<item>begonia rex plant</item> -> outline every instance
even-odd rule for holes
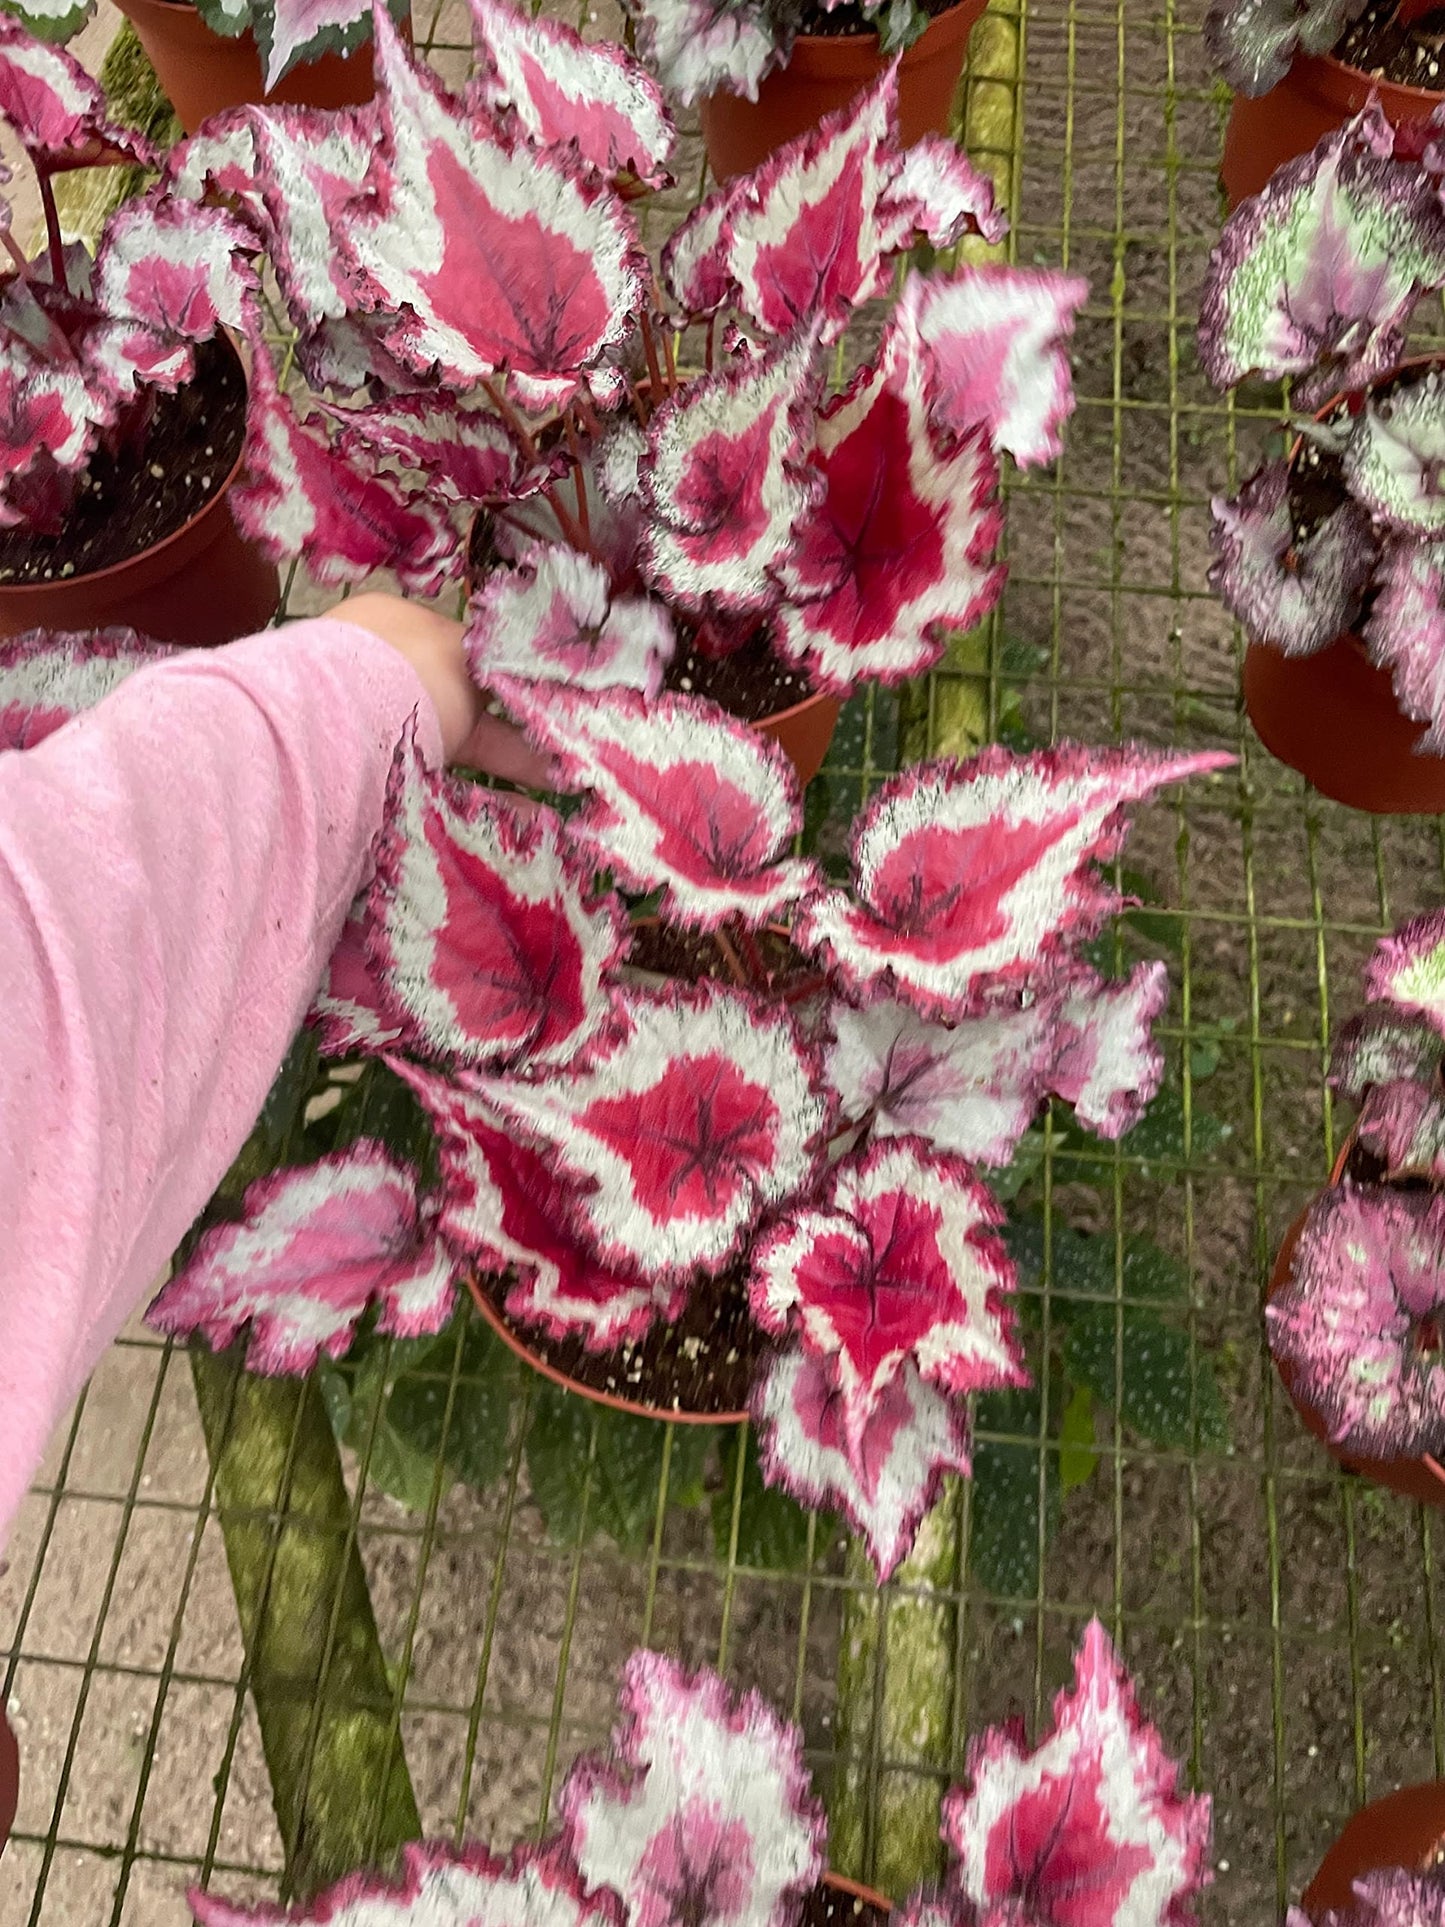
[[[1212,0],[1204,25],[1205,46],[1213,64],[1230,87],[1251,96],[1263,95],[1285,78],[1297,54],[1328,55],[1349,25],[1363,13],[1368,0]],[[1399,0],[1399,16],[1405,20],[1429,10],[1436,0]]]
[[[0,284],[0,528],[56,535],[89,480],[89,467],[98,451],[143,450],[159,396],[180,389],[194,375],[196,349],[224,327],[240,327],[255,283],[246,234],[223,208],[178,211],[156,200],[126,202],[105,223],[95,259],[62,236],[53,187],[55,176],[81,166],[153,164],[158,158],[144,137],[109,120],[102,90],[68,53],[34,38],[17,20],[0,13],[0,117],[10,126],[33,169],[46,222],[47,242],[41,259],[29,260],[12,229],[9,204],[0,190],[0,244],[11,263]]]
[[[655,282],[619,181],[663,181],[675,134],[653,81],[630,56],[492,0],[473,0],[479,78],[452,95],[377,13],[378,100],[368,109],[332,114],[280,108],[235,110],[178,149],[159,197],[169,207],[225,205],[271,262],[313,400],[303,415],[256,340],[248,478],[234,499],[241,524],[274,557],[299,555],[323,582],[347,582],[383,565],[430,590],[467,566],[478,589],[477,648],[498,670],[574,678],[603,638],[628,652],[627,678],[649,693],[686,654],[714,661],[753,647],[814,688],[842,695],[862,679],[901,680],[937,661],[949,631],[975,623],[997,598],[998,460],[1049,461],[1073,401],[1065,346],[1085,285],[1070,276],[998,266],[909,275],[885,322],[877,353],[840,395],[827,391],[833,352],[852,311],[891,290],[895,260],[921,236],[942,249],[969,232],[1001,233],[989,186],[950,143],[933,136],[904,153],[897,144],[895,72],[751,175],[712,193],[672,236]]]
[[[1445,912],[1416,918],[1378,947],[1366,972],[1367,1007],[1345,1025],[1334,1042],[1331,1087],[1358,1110],[1353,1144],[1341,1181],[1318,1195],[1306,1216],[1289,1277],[1266,1309],[1270,1347],[1299,1400],[1322,1421],[1331,1444],[1368,1459],[1391,1461],[1445,1453],[1445,1356],[1438,1345],[1445,1292]]]
[[[335,1927],[466,1927],[494,1921],[539,1927],[802,1927],[825,1868],[826,1822],[803,1760],[803,1732],[780,1718],[755,1692],[740,1693],[707,1668],[692,1674],[666,1655],[638,1650],[624,1668],[620,1720],[608,1751],[578,1759],[562,1788],[558,1834],[499,1863],[479,1847],[411,1846],[400,1884],[357,1874],[297,1912],[240,1909],[197,1889],[189,1897],[198,1927],[272,1927],[313,1921]],[[888,1916],[896,1927],[1008,1927],[1066,1921],[1073,1927],[1186,1927],[1207,1873],[1211,1800],[1178,1791],[1178,1770],[1136,1705],[1133,1686],[1097,1619],[1087,1627],[1074,1663],[1074,1685],[1055,1699],[1052,1728],[1031,1750],[1017,1726],[987,1728],[970,1742],[966,1781],[944,1797],[942,1831],[948,1866],[941,1886],[918,1888]]]
[[[1348,1907],[1323,1909],[1308,1915],[1301,1907],[1290,1907],[1284,1927],[1445,1927],[1445,1871],[1435,1864],[1422,1871],[1413,1867],[1378,1868],[1357,1877],[1353,1883],[1354,1895]]]
[[[1252,638],[1291,656],[1308,656],[1357,630],[1373,662],[1390,670],[1399,707],[1427,727],[1420,748],[1445,752],[1445,498],[1439,485],[1445,458],[1445,371],[1437,362],[1401,362],[1410,321],[1420,297],[1445,287],[1445,224],[1436,126],[1396,135],[1374,104],[1352,122],[1276,172],[1266,189],[1232,214],[1210,259],[1203,294],[1198,346],[1206,373],[1221,389],[1254,377],[1291,381],[1294,400],[1317,415],[1297,419],[1298,444],[1251,475],[1234,497],[1214,501],[1212,585]]]

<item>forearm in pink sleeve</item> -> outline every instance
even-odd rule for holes
[[[243,1144],[312,994],[365,870],[394,749],[414,712],[429,762],[441,757],[435,713],[411,667],[383,641],[345,622],[321,618],[149,668],[33,750],[0,755],[0,1482],[0,1547],[54,1425],[105,1347],[139,1304]]]

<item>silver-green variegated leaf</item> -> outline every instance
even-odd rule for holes
[[[252,0],[195,0],[196,10],[206,25],[214,32],[228,38],[237,37],[252,24]]]
[[[1331,50],[1349,24],[1362,13],[1367,0],[1214,0],[1204,23],[1204,44],[1214,67],[1231,87],[1250,96],[1261,96],[1283,80],[1297,53],[1324,54]]]
[[[1323,649],[1351,627],[1359,615],[1377,554],[1369,514],[1342,492],[1338,506],[1305,533],[1296,531],[1290,498],[1288,462],[1281,460],[1262,467],[1231,499],[1215,498],[1211,538],[1216,558],[1209,574],[1210,585],[1254,641],[1270,644],[1288,655],[1303,656]]]
[[[1416,380],[1394,384],[1384,391],[1371,395],[1357,419],[1343,455],[1345,473],[1355,495],[1382,523],[1408,533],[1436,535],[1445,530],[1445,373],[1432,369]]]
[[[1428,726],[1416,747],[1426,753],[1445,756],[1445,540],[1414,541],[1404,537],[1387,540],[1375,577],[1375,594],[1363,635],[1373,661],[1390,670],[1397,702],[1406,714]]]
[[[1422,167],[1393,159],[1393,135],[1377,103],[1299,158],[1278,169],[1262,192],[1243,203],[1228,220],[1206,270],[1198,338],[1201,363],[1216,387],[1227,388],[1253,375],[1272,380],[1294,377],[1296,402],[1314,408],[1341,391],[1359,388],[1388,371],[1398,360],[1412,312],[1422,294],[1445,286],[1445,214],[1436,180]]]
[[[15,14],[34,35],[50,42],[68,41],[92,17],[95,0],[22,0],[4,0],[4,10]]]

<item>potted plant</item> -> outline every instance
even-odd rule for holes
[[[848,112],[779,153],[765,181],[739,181],[709,197],[671,238],[656,287],[618,179],[661,180],[675,134],[650,77],[618,49],[589,47],[567,28],[477,0],[478,80],[463,102],[414,59],[378,12],[378,133],[352,118],[252,109],[176,152],[166,194],[228,205],[271,261],[314,400],[305,418],[274,377],[266,344],[256,342],[248,477],[236,501],[246,529],[275,557],[299,555],[327,582],[388,565],[420,585],[466,568],[498,637],[524,576],[534,599],[553,591],[645,625],[670,688],[712,695],[786,745],[806,777],[818,768],[841,700],[863,679],[900,680],[938,660],[949,629],[974,623],[998,596],[996,465],[1052,459],[1072,397],[1065,343],[1086,288],[1072,276],[995,267],[911,275],[903,285],[875,359],[844,396],[828,396],[825,374],[851,308],[889,288],[893,259],[921,234],[941,246],[976,227],[999,232],[988,187],[944,141],[898,150],[891,71]],[[537,576],[536,544],[573,550]],[[451,183],[441,200],[418,188],[432,170]],[[678,364],[685,346],[704,364],[690,380]]]
[[[948,135],[971,30],[984,11],[986,0],[881,0],[627,0],[640,49],[667,90],[687,106],[697,102],[711,170],[720,182],[756,170],[780,147],[846,107],[895,60],[899,70],[900,139],[908,147],[929,133]]]
[[[988,1728],[970,1742],[967,1782],[944,1797],[942,1834],[948,1866],[941,1886],[921,1886],[893,1912],[884,1896],[823,1871],[827,1824],[804,1762],[802,1731],[779,1717],[755,1692],[739,1693],[708,1668],[691,1673],[662,1653],[636,1651],[624,1667],[620,1720],[607,1751],[578,1759],[561,1789],[559,1833],[500,1864],[479,1847],[412,1846],[400,1884],[355,1875],[299,1911],[244,1910],[197,1889],[189,1897],[198,1927],[279,1927],[311,1921],[337,1927],[465,1926],[480,1919],[521,1919],[552,1927],[820,1927],[845,1916],[867,1927],[967,1927],[1026,1919],[1087,1921],[1093,1927],[1183,1927],[1206,1880],[1211,1800],[1178,1792],[1178,1771],[1136,1706],[1134,1688],[1096,1619],[1075,1655],[1075,1685],[1055,1699],[1053,1728],[1029,1749],[1018,1725]]]
[[[1438,175],[1417,157],[1402,153],[1377,106],[1276,173],[1267,189],[1230,216],[1205,273],[1198,341],[1204,371],[1222,389],[1254,377],[1291,380],[1294,401],[1317,414],[1296,420],[1293,446],[1252,475],[1233,497],[1214,502],[1212,585],[1247,631],[1244,704],[1265,746],[1334,799],[1371,811],[1437,811],[1445,807],[1442,658],[1445,641],[1445,550],[1436,446],[1445,416],[1445,377],[1437,360],[1401,361],[1408,325],[1420,296],[1445,286],[1445,220]]]
[[[0,110],[35,171],[49,239],[42,259],[28,261],[8,226],[8,207],[0,203],[0,241],[12,264],[0,280],[0,384],[6,429],[0,460],[0,634],[12,635],[40,624],[75,630],[116,621],[166,640],[216,643],[265,625],[280,595],[275,568],[240,539],[231,519],[229,495],[240,465],[246,413],[246,373],[226,329],[241,326],[255,296],[246,235],[222,209],[195,210],[182,225],[156,200],[124,203],[105,223],[95,260],[62,238],[53,189],[55,175],[74,167],[153,161],[145,139],[108,121],[101,92],[67,52],[36,40],[16,21],[0,15]]]
[[[1367,971],[1368,1006],[1341,1030],[1333,1048],[1330,1083],[1359,1113],[1328,1186],[1289,1231],[1276,1261],[1265,1314],[1270,1347],[1290,1395],[1308,1425],[1348,1467],[1412,1497],[1445,1504],[1445,1475],[1436,1461],[1445,1448],[1445,1368],[1438,1321],[1445,1302],[1445,1203],[1438,1186],[1445,1173],[1445,1004],[1438,987],[1445,975],[1445,915],[1437,912],[1406,925],[1378,949]]]
[[[370,52],[371,0],[347,0],[320,10],[292,0],[116,0],[130,22],[188,134],[225,109],[260,101],[331,108],[365,103],[374,93]],[[79,30],[94,13],[95,0],[6,0],[7,7],[38,37],[61,42]],[[385,0],[398,24],[409,31],[410,0]]]
[[[1367,7],[1367,0],[1212,0],[1204,31],[1206,49],[1223,80],[1235,90],[1220,173],[1231,210],[1262,189],[1277,166],[1307,151],[1376,99],[1389,123],[1397,127],[1428,120],[1445,97],[1445,35],[1440,28],[1438,0],[1392,0]]]
[[[1408,1786],[1373,1802],[1355,1813],[1326,1853],[1299,1906],[1290,1910],[1285,1927],[1431,1927],[1445,1917],[1445,1884],[1439,1859],[1445,1842],[1445,1781]]]

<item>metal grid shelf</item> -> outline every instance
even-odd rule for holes
[[[1221,219],[1215,175],[1225,111],[1201,52],[1202,0],[998,0],[974,50],[965,124],[1014,211],[1011,257],[1087,273],[1093,292],[1075,343],[1079,407],[1056,467],[1010,483],[1009,587],[980,648],[905,697],[855,705],[826,775],[830,822],[844,821],[904,742],[954,749],[1017,712],[1037,734],[1225,746],[1240,752],[1238,774],[1144,813],[1128,861],[1152,877],[1178,941],[1166,1035],[1182,1054],[1183,1154],[1100,1148],[1093,1188],[1053,1182],[1056,1143],[1045,1142],[1041,1182],[1050,1223],[1155,1239],[1187,1267],[1191,1342],[1215,1362],[1233,1435],[1227,1452],[1152,1450],[1112,1417],[1097,1434],[1098,1469],[1067,1501],[1032,1594],[993,1597],[973,1572],[971,1488],[955,1490],[926,1530],[924,1556],[881,1596],[830,1529],[814,1523],[796,1571],[750,1564],[740,1547],[741,1475],[715,1501],[725,1529],[668,1502],[682,1447],[669,1438],[639,1551],[624,1553],[591,1529],[600,1500],[589,1477],[573,1531],[559,1544],[543,1530],[520,1441],[534,1387],[517,1381],[511,1451],[484,1493],[434,1480],[428,1504],[408,1511],[373,1487],[376,1427],[348,1454],[339,1512],[307,1486],[312,1401],[271,1413],[274,1461],[229,1465],[224,1446],[242,1389],[225,1364],[203,1369],[221,1479],[211,1472],[190,1362],[135,1327],[97,1372],[23,1514],[0,1590],[0,1656],[27,1767],[19,1827],[0,1874],[0,1927],[181,1924],[189,1879],[258,1899],[282,1891],[286,1862],[251,1687],[284,1706],[302,1805],[330,1771],[313,1690],[238,1622],[219,1514],[257,1553],[264,1624],[299,1639],[333,1694],[348,1666],[355,1579],[365,1574],[383,1666],[355,1701],[402,1748],[426,1829],[504,1842],[544,1826],[560,1772],[609,1726],[617,1666],[643,1640],[719,1664],[803,1720],[820,1785],[852,1789],[854,1817],[834,1856],[860,1876],[897,1867],[903,1817],[961,1768],[969,1731],[1017,1710],[1034,1720],[1062,1681],[1082,1622],[1096,1610],[1120,1639],[1168,1743],[1215,1798],[1216,1869],[1203,1920],[1266,1919],[1307,1877],[1325,1843],[1358,1801],[1445,1769],[1438,1519],[1339,1476],[1304,1434],[1279,1392],[1262,1343],[1259,1296],[1278,1237],[1328,1169],[1340,1131],[1323,1081],[1330,1025],[1356,1005],[1361,959],[1380,930],[1445,896],[1445,841],[1437,821],[1364,820],[1320,801],[1258,748],[1237,708],[1241,640],[1206,589],[1208,496],[1252,467],[1281,414],[1270,396],[1221,400],[1202,381],[1191,340],[1199,276]],[[923,1748],[900,1734],[895,1707],[922,1652],[940,1717]],[[418,37],[453,79],[468,58],[459,0],[444,0]],[[647,214],[657,244],[703,183],[700,149],[689,139],[678,191]],[[1046,1268],[1036,1309],[1045,1337],[1068,1294]],[[373,1786],[356,1825],[380,1843],[389,1795]],[[342,1580],[321,1591],[286,1590],[311,1556]],[[461,1340],[437,1387],[449,1425],[462,1363]],[[1205,1038],[1219,1059],[1206,1088],[1190,1068]],[[1057,1440],[983,1433],[1034,1447],[1040,1479]],[[1230,1128],[1205,1146],[1196,1123],[1206,1109]],[[590,1417],[577,1436],[589,1466],[597,1447]]]

